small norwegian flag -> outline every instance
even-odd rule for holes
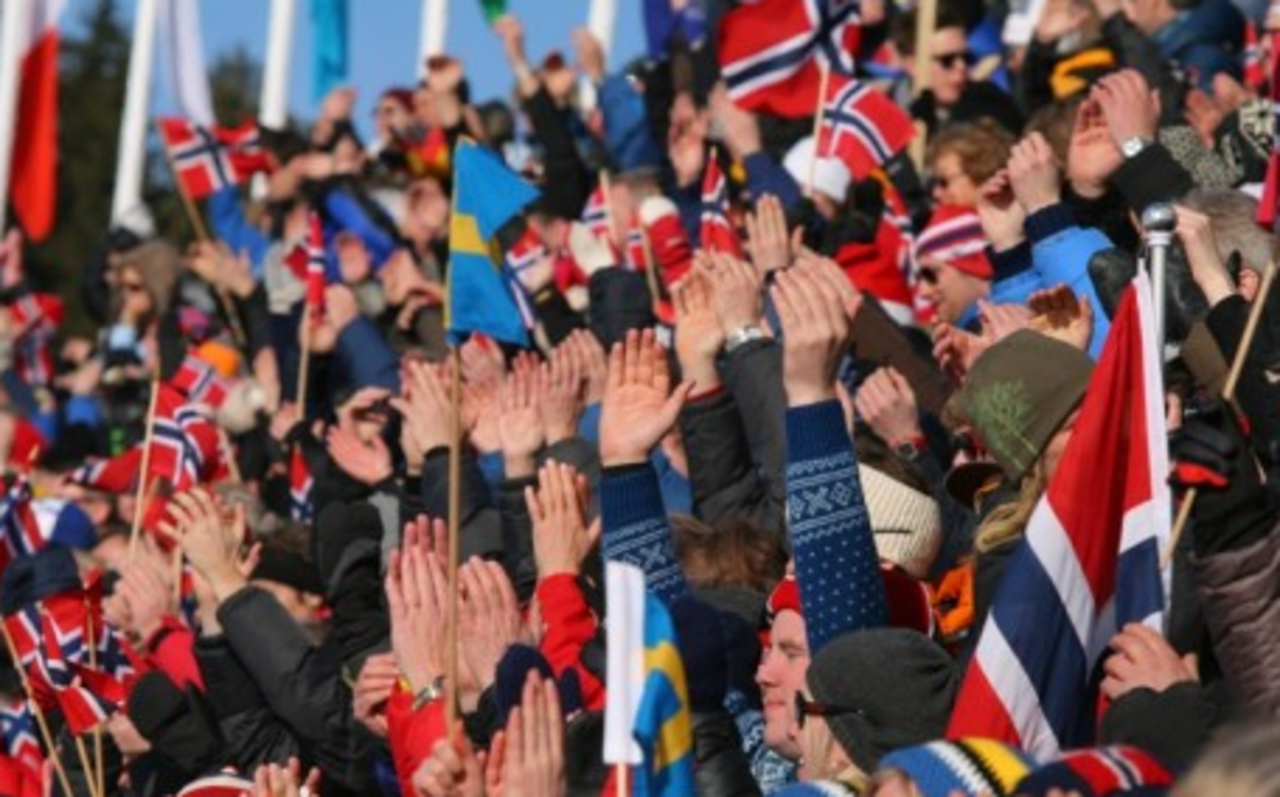
[[[324,294],[327,283],[326,251],[324,241],[323,228],[319,216],[314,211],[309,214],[307,239],[299,243],[285,258],[286,265],[297,278],[305,283],[305,301],[312,323],[318,323],[324,318]]]
[[[629,270],[637,272],[647,272],[648,261],[647,246],[644,230],[638,218],[633,216],[627,234],[625,245],[624,262]]]
[[[0,703],[0,732],[3,736],[4,754],[18,762],[25,778],[41,779],[45,758],[36,731],[36,725],[27,700],[23,699]]]
[[[546,258],[548,251],[541,239],[533,229],[527,227],[523,235],[504,255],[504,274],[515,303],[526,329],[531,330],[537,326],[537,319],[533,307],[533,300],[521,277],[522,273]]]
[[[191,403],[205,405],[215,410],[220,409],[225,402],[230,389],[229,385],[207,361],[188,353],[169,382],[172,387],[186,397]]]
[[[126,493],[136,487],[136,478],[141,458],[141,447],[135,447],[115,457],[82,466],[67,476],[67,482],[89,489],[116,494]]]
[[[608,198],[601,183],[590,195],[584,208],[581,219],[582,223],[594,234],[599,238],[606,241],[610,241],[612,237],[609,215]]]
[[[32,556],[44,548],[48,541],[48,537],[38,517],[33,504],[30,484],[25,476],[19,475],[7,490],[0,506],[0,520],[3,524],[4,545],[0,557],[6,565],[15,559]]]
[[[52,381],[54,374],[54,360],[50,346],[64,318],[64,304],[57,295],[41,293],[26,293],[10,306],[10,321],[20,332],[14,341],[14,369],[23,382],[31,386],[47,386]]]
[[[713,152],[708,158],[702,185],[702,203],[700,233],[700,241],[702,249],[729,254],[740,259],[743,255],[739,238],[729,219],[728,183]]]
[[[219,437],[216,428],[203,411],[187,402],[181,394],[167,384],[161,384],[159,390],[147,479],[163,478],[169,481],[176,490],[186,490],[212,477],[218,472],[221,462]]]
[[[72,631],[62,629],[47,613],[42,618],[42,632],[41,647],[45,672],[53,689],[56,701],[71,732],[78,736],[105,722],[118,707],[77,681],[78,671],[66,654],[67,647],[83,646],[83,640]]]
[[[185,193],[193,200],[201,199],[227,187],[240,184],[255,172],[270,170],[270,159],[260,145],[257,125],[248,124],[236,129],[217,128],[207,129],[182,118],[167,117],[159,120],[160,132],[177,177]]]
[[[903,150],[915,135],[914,125],[909,115],[888,97],[865,82],[844,79],[833,82],[833,89],[825,100],[817,147],[820,154],[837,157],[846,164],[855,178],[861,180]]]
[[[314,481],[304,454],[300,445],[295,445],[290,458],[289,475],[289,481],[291,512],[292,519],[299,522],[308,522],[313,518],[314,506],[312,500]]]

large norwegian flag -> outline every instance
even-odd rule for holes
[[[1140,275],[1123,298],[1064,455],[999,586],[951,717],[947,738],[982,736],[1006,741],[1046,760],[1062,750],[1092,744],[1096,733],[1100,663],[1112,636],[1128,622],[1161,627],[1166,591],[1158,558],[1169,537],[1171,505],[1162,377],[1153,328],[1149,280]]]
[[[847,165],[855,178],[864,179],[873,171],[884,164],[908,145],[915,133],[914,125],[909,115],[886,95],[866,82],[842,79],[833,83],[833,89],[825,100],[819,133],[818,150],[820,155],[837,157]]]
[[[181,118],[169,117],[159,120],[160,131],[177,177],[187,195],[195,201],[230,186],[238,185],[257,172],[270,170],[270,158],[261,146],[257,125],[250,123],[237,128],[203,127]]]
[[[219,435],[216,428],[203,411],[187,403],[185,397],[168,384],[162,384],[157,402],[147,479],[164,478],[178,491],[189,489],[215,476],[221,463]]]
[[[729,219],[728,183],[713,153],[709,158],[703,175],[701,220],[700,227],[700,243],[702,248],[710,251],[726,253],[738,258],[743,256],[739,238]]]
[[[744,109],[790,117],[812,116],[819,103],[821,64],[825,63],[834,75],[853,75],[861,35],[858,0],[747,0],[727,13],[721,21],[718,47],[720,66],[731,98]]]

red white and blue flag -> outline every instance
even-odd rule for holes
[[[187,490],[215,476],[221,464],[219,435],[216,428],[204,411],[194,405],[188,404],[184,396],[168,384],[161,384],[159,388],[147,479],[164,478],[178,491]]]
[[[207,129],[182,118],[168,117],[160,120],[160,131],[177,177],[187,195],[193,200],[200,199],[230,186],[238,185],[257,172],[270,170],[270,158],[261,145],[257,124],[250,123],[237,128],[214,127]]]
[[[527,227],[519,240],[504,254],[503,269],[505,279],[526,330],[533,330],[537,324],[537,320],[533,305],[533,300],[520,275],[548,257],[548,251],[541,239],[533,229]]]
[[[47,386],[52,382],[54,374],[54,358],[50,347],[64,319],[64,304],[56,295],[44,293],[26,293],[10,306],[10,320],[17,332],[13,345],[14,370],[23,382],[31,386]]]
[[[37,737],[34,718],[26,698],[0,703],[0,733],[3,739],[3,754],[18,763],[22,781],[19,792],[23,796],[42,793],[38,785],[42,782],[45,757]]]
[[[710,251],[726,253],[738,258],[743,256],[739,238],[729,219],[729,206],[728,183],[713,152],[708,158],[703,177],[700,234],[700,243],[702,248]]]
[[[305,284],[305,302],[312,324],[317,324],[324,318],[324,293],[327,286],[327,267],[323,228],[319,215],[313,211],[309,214],[307,238],[294,248],[285,258],[285,263],[295,276]]]
[[[89,489],[116,494],[121,494],[134,489],[142,452],[140,447],[136,446],[110,459],[101,460],[81,466],[68,475],[67,482]]]
[[[720,66],[731,99],[744,109],[795,118],[811,116],[818,104],[821,79],[821,65],[825,63],[833,75],[853,75],[861,37],[858,0],[747,0],[726,13],[720,24],[718,48]]]
[[[846,164],[855,178],[861,180],[900,152],[908,145],[915,133],[914,125],[909,115],[886,95],[867,82],[841,79],[833,82],[833,89],[824,102],[823,115],[819,131],[818,152],[820,156],[836,157]]]
[[[1005,741],[1046,761],[1063,750],[1093,744],[1096,730],[1101,663],[1111,639],[1126,623],[1141,623],[1161,629],[1167,591],[1158,560],[1170,534],[1172,497],[1166,480],[1169,473],[1161,366],[1154,334],[1149,280],[1142,274],[1124,295],[1061,461],[1000,584],[951,717],[947,738],[979,736]]]
[[[300,445],[295,445],[290,458],[289,475],[289,481],[291,516],[293,520],[301,522],[309,522],[312,518],[314,511],[312,496],[314,480]]]
[[[225,402],[230,390],[230,386],[207,361],[188,353],[168,383],[187,398],[190,403],[204,405],[215,410],[220,409]]]
[[[647,243],[643,227],[637,217],[633,217],[625,241],[624,264],[629,270],[642,273],[647,271],[649,258],[647,251]]]
[[[584,208],[581,218],[582,223],[594,234],[602,240],[608,241],[612,239],[608,200],[602,183],[590,195]]]

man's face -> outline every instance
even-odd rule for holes
[[[929,87],[939,105],[945,108],[949,108],[957,103],[968,82],[971,57],[963,28],[958,27],[948,27],[936,31],[931,39],[932,81]]]
[[[800,748],[795,734],[796,722],[794,715],[795,695],[803,686],[810,660],[805,633],[805,622],[795,611],[783,611],[777,615],[771,629],[770,644],[763,654],[755,678],[762,692],[765,726],[765,743],[777,753],[792,760],[800,758]]]
[[[972,304],[989,293],[990,285],[988,281],[972,276],[940,261],[926,260],[921,263],[919,270],[920,281],[918,289],[922,298],[935,306],[938,320],[954,324]]]

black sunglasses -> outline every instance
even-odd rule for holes
[[[935,268],[928,266],[920,266],[917,270],[918,276],[923,283],[930,285],[936,285],[938,281],[938,273]]]
[[[973,65],[974,59],[973,54],[967,50],[958,52],[946,53],[933,56],[933,60],[945,69],[951,69],[955,67],[957,63],[962,62],[968,67]]]
[[[797,691],[795,698],[795,710],[798,727],[803,730],[806,716],[832,717],[851,714],[865,717],[865,713],[861,709],[846,707],[809,700],[805,698],[802,692]]]

